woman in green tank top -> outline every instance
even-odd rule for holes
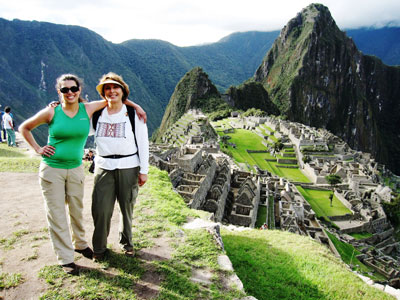
[[[74,250],[91,260],[93,253],[86,240],[82,222],[84,173],[82,162],[84,147],[89,131],[90,119],[94,112],[106,106],[106,100],[85,102],[80,98],[82,87],[81,80],[73,74],[64,74],[57,79],[56,88],[62,104],[56,107],[47,107],[21,124],[19,131],[33,149],[43,157],[39,172],[40,183],[45,202],[46,213],[52,245],[59,263],[68,274],[79,274],[79,267],[74,262]],[[37,143],[31,132],[34,128],[47,123],[49,127],[48,143],[42,147]],[[139,115],[145,119],[145,114],[141,107],[128,100],[126,104],[134,107]],[[68,217],[66,208],[68,208]]]

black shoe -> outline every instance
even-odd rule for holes
[[[93,252],[91,248],[89,247],[86,248],[82,250],[78,249],[75,249],[75,252],[82,254],[83,256],[89,259],[92,259],[93,257]]]
[[[62,265],[63,271],[68,274],[73,275],[79,275],[79,270],[80,272],[79,266],[72,262],[72,263]]]

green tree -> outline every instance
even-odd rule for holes
[[[311,157],[308,155],[304,155],[302,160],[303,160],[304,163],[309,163],[311,161]]]
[[[223,135],[225,136],[221,136],[221,140],[224,145],[227,145],[228,144],[228,140],[232,138],[231,137],[227,135]]]
[[[281,141],[281,139],[279,139],[275,142],[274,142],[273,146],[275,151],[275,153],[280,152],[280,151],[284,146],[284,145]]]
[[[335,174],[332,174],[325,176],[325,178],[329,185],[331,185],[332,189],[336,187],[336,185],[340,184],[342,181],[340,176]]]

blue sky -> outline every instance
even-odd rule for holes
[[[302,9],[309,5],[313,1],[293,0],[195,0],[111,0],[88,0],[66,1],[40,0],[0,0],[0,18],[11,19],[46,21],[52,23],[83,26],[94,31],[110,41],[117,43],[131,39],[159,39],[170,42],[178,46],[187,46],[215,42],[223,37],[232,33],[254,30],[263,31],[279,30]],[[390,22],[394,25],[400,26],[400,0],[382,0],[378,1],[366,0],[329,0],[327,1],[315,1],[325,5],[329,8],[333,17],[340,28],[356,28],[364,26],[375,26],[380,27]]]

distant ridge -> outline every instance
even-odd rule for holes
[[[11,105],[18,124],[58,97],[54,89],[55,80],[60,74],[68,72],[75,73],[83,78],[85,83],[84,94],[89,99],[99,99],[94,87],[101,75],[109,71],[113,71],[122,74],[133,90],[132,99],[142,105],[146,111],[150,112],[148,122],[150,133],[159,126],[165,109],[177,83],[185,73],[198,65],[205,71],[221,94],[230,87],[239,85],[252,76],[275,40],[279,35],[279,31],[267,32],[257,31],[234,33],[215,43],[200,46],[178,47],[167,42],[156,40],[130,40],[120,44],[112,44],[91,30],[78,26],[59,25],[45,22],[0,19],[0,48],[0,103],[3,108],[7,105]],[[398,28],[385,27],[377,30],[348,30],[362,52],[380,57],[385,62],[385,56],[390,55],[394,64],[400,64],[400,57],[398,49]],[[41,142],[45,142],[47,134],[44,126],[35,131]],[[373,45],[362,41],[369,41],[368,34],[374,35],[375,46],[382,46],[382,48],[362,48]],[[358,38],[358,32],[362,32],[362,38]]]

